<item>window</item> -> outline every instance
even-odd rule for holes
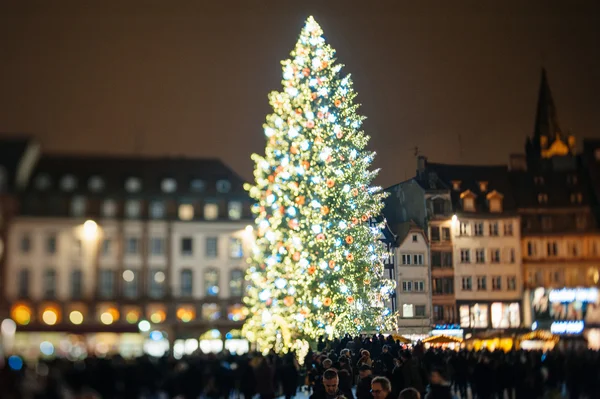
[[[164,296],[165,281],[166,277],[164,272],[159,269],[151,269],[148,275],[149,277],[149,296],[153,298],[160,298]]]
[[[108,256],[111,254],[112,250],[112,241],[109,239],[104,239],[102,245],[102,255],[104,256]]]
[[[188,269],[182,269],[180,276],[181,297],[191,297],[193,294],[193,274],[192,270]]]
[[[552,228],[553,223],[552,222],[552,217],[550,216],[542,216],[541,219],[541,224],[542,230],[546,231],[550,231]]]
[[[55,234],[51,234],[47,237],[46,246],[46,253],[49,254],[55,254],[57,249],[57,241],[56,236]]]
[[[505,222],[504,225],[504,235],[507,236],[513,236],[513,223],[511,222]]]
[[[405,292],[412,292],[412,281],[403,281],[402,284],[402,290]]]
[[[475,211],[475,202],[473,197],[466,197],[464,198],[463,199],[463,210],[466,211]]]
[[[165,251],[165,240],[161,237],[151,237],[150,240],[150,255],[155,256],[157,256],[164,255]]]
[[[433,308],[434,320],[439,321],[444,320],[444,307],[439,305],[434,305]]]
[[[204,191],[205,187],[205,183],[204,180],[198,179],[193,179],[190,183],[190,191],[195,192],[200,192]]]
[[[514,248],[510,248],[509,256],[510,258],[510,263],[513,264],[516,262],[516,252]]]
[[[105,270],[100,270],[99,275],[99,295],[103,298],[111,298],[114,296],[114,292],[115,272],[112,270],[103,269]]]
[[[56,271],[53,269],[46,269],[44,272],[43,284],[44,294],[44,298],[51,299],[55,298],[56,294]]]
[[[585,230],[587,227],[587,215],[585,214],[578,214],[575,216],[575,220],[576,228],[579,230]]]
[[[483,236],[484,234],[483,223],[479,222],[474,224],[474,235],[477,236]]]
[[[485,250],[481,248],[477,249],[476,250],[476,263],[485,263]]]
[[[402,260],[402,264],[405,265],[410,265],[411,263],[411,255],[406,254],[402,254],[401,256]]]
[[[238,238],[233,237],[231,238],[230,239],[230,258],[237,259],[242,258],[243,256],[243,245],[242,240]]]
[[[88,183],[88,189],[92,192],[97,193],[103,190],[105,185],[103,180],[101,177],[97,176],[93,176],[89,178]]]
[[[468,223],[462,222],[460,224],[460,235],[469,235],[469,227]]]
[[[218,192],[221,193],[226,193],[230,191],[231,187],[231,183],[227,180],[218,180],[216,183],[216,187]]]
[[[162,180],[161,184],[161,188],[163,192],[168,193],[172,193],[176,191],[177,187],[177,183],[175,179],[171,178],[166,178]]]
[[[81,299],[82,297],[82,271],[80,270],[75,270],[71,272],[71,298],[74,299]]]
[[[461,249],[460,252],[461,259],[461,263],[470,263],[470,250],[468,249]]]
[[[432,268],[441,267],[442,265],[442,253],[438,251],[431,251],[431,264]]]
[[[86,211],[86,202],[84,197],[80,196],[77,196],[72,198],[70,205],[70,215],[74,217],[82,217],[85,215]]]
[[[218,217],[218,205],[214,203],[208,203],[204,205],[204,218],[207,220],[216,220]]]
[[[543,185],[544,183],[544,178],[541,176],[535,176],[534,179],[534,183],[537,185]]]
[[[123,293],[125,297],[130,298],[136,298],[139,294],[139,273],[137,270],[127,269],[123,274]]]
[[[537,199],[538,197],[538,203],[542,204],[546,204],[548,201],[548,195],[544,193],[539,193]]]
[[[487,290],[487,277],[485,276],[478,276],[477,279],[477,290],[479,291],[483,291]]]
[[[153,201],[150,203],[149,210],[149,214],[151,219],[161,219],[165,217],[165,206],[163,202],[161,201]]]
[[[231,277],[229,285],[230,291],[230,295],[234,297],[239,297],[243,296],[244,271],[237,269],[231,271]]]
[[[112,218],[116,216],[117,210],[117,206],[115,201],[113,200],[107,199],[109,200],[104,200],[102,204],[101,215],[106,218]]]
[[[126,237],[125,253],[128,255],[137,255],[139,252],[139,239],[135,237],[128,237],[127,239]]]
[[[81,257],[83,253],[83,245],[82,241],[83,240],[75,239],[73,248],[73,252],[74,256],[79,257]]]
[[[576,185],[578,180],[577,177],[577,175],[568,175],[567,177],[567,181],[569,184]]]
[[[205,256],[208,258],[214,258],[218,257],[218,238],[216,237],[207,237],[206,240],[206,249]]]
[[[413,257],[413,264],[416,265],[423,265],[423,254],[414,254]]]
[[[217,270],[213,269],[210,269],[204,272],[205,294],[207,296],[218,296],[219,290],[219,275]]]
[[[51,185],[51,179],[49,175],[45,174],[41,174],[36,177],[35,182],[35,186],[38,190],[43,191],[48,189]]]
[[[581,253],[580,246],[578,242],[571,242],[569,243],[568,244],[568,250],[571,255],[575,257],[579,256]]]
[[[189,204],[180,204],[178,210],[178,216],[180,220],[187,221],[192,220],[194,217],[194,209],[193,205]]]
[[[436,215],[443,215],[445,212],[444,200],[439,198],[437,198],[432,201],[433,203],[433,214]]]
[[[492,279],[492,290],[495,291],[500,291],[502,288],[502,277],[500,276],[493,276]]]
[[[413,282],[414,291],[417,292],[424,292],[424,281],[420,280],[418,280]]]
[[[500,263],[500,249],[491,249],[490,251],[491,259],[491,263]]]
[[[480,181],[482,182],[479,182],[479,187],[481,192],[486,192],[488,187],[488,182],[484,181]]]
[[[193,238],[189,237],[182,237],[181,240],[181,248],[180,246],[181,251],[181,255],[189,256],[193,255]]]
[[[453,253],[451,252],[442,252],[442,266],[452,268],[453,266]]]
[[[571,203],[577,204],[581,204],[582,202],[582,194],[580,193],[572,193],[570,197],[571,201]]]
[[[547,255],[550,256],[557,256],[558,252],[558,247],[557,242],[553,241],[555,242],[548,242],[547,245]]]
[[[242,203],[238,201],[232,201],[228,203],[228,213],[229,219],[233,220],[237,220],[241,219],[242,213]]]
[[[76,178],[72,175],[65,175],[61,180],[60,184],[61,188],[65,191],[73,191],[77,186],[77,182]]]
[[[534,242],[529,241],[528,243],[527,241],[527,252],[528,256],[532,256],[536,255],[536,246]]]
[[[412,242],[414,243],[418,242],[418,238],[416,234],[413,234],[412,237]]]
[[[425,306],[423,305],[416,305],[415,308],[415,317],[425,317]]]
[[[503,212],[502,211],[502,201],[500,198],[496,197],[497,198],[493,198],[489,199],[489,208],[490,212],[497,213]]]
[[[414,317],[414,306],[411,304],[403,304],[403,317],[406,318],[410,318]]]
[[[133,193],[138,192],[141,190],[142,184],[140,178],[130,177],[125,182],[125,188],[127,192]]]
[[[125,216],[128,218],[139,218],[141,214],[141,204],[139,200],[127,200],[125,204]]]
[[[490,236],[498,236],[499,234],[499,227],[498,222],[492,222],[494,223],[490,223],[489,228]]]
[[[516,291],[517,287],[516,278],[516,276],[511,276],[507,277],[507,289],[510,291]]]
[[[470,277],[462,277],[462,290],[465,291],[471,291],[472,289],[472,277],[468,276]]]
[[[18,294],[19,298],[25,298],[29,297],[29,278],[30,274],[28,269],[22,269],[19,271],[18,284]]]
[[[431,229],[431,241],[440,241],[440,231],[439,227],[435,226],[432,226]]]
[[[446,227],[442,227],[442,240],[445,241],[450,241],[450,228]]]
[[[461,181],[455,180],[453,181],[451,181],[453,188],[454,191],[459,191],[461,186]]]
[[[445,277],[441,278],[436,278],[432,279],[432,290],[433,294],[441,295],[450,294],[454,294],[454,278],[450,277]]]

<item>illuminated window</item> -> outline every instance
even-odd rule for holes
[[[191,297],[193,294],[193,271],[189,269],[182,269],[180,276],[181,282],[180,280],[181,297]]]
[[[204,205],[204,218],[207,220],[216,220],[218,217],[218,205],[214,203],[208,203]]]
[[[189,322],[195,319],[196,315],[196,312],[193,306],[181,306],[177,309],[176,313],[176,317],[181,321],[185,323]]]
[[[217,270],[213,269],[205,270],[204,276],[205,290],[205,296],[218,296],[219,292],[219,274]]]
[[[228,307],[228,319],[232,321],[241,321],[245,320],[249,313],[248,309],[244,306],[240,304],[236,304]]]
[[[133,177],[129,177],[125,182],[125,187],[126,191],[131,193],[135,193],[140,191],[142,187],[142,183],[140,179]]]
[[[17,324],[22,325],[27,325],[30,323],[32,316],[32,311],[28,306],[24,305],[17,305],[13,307],[11,313],[11,317]]]
[[[101,213],[103,217],[110,218],[112,218],[116,216],[117,210],[117,205],[115,201],[109,199],[104,201],[103,200]]]
[[[179,204],[178,215],[179,219],[184,221],[188,221],[193,219],[194,217],[194,209],[193,205],[189,204],[181,204],[180,206]]]
[[[77,186],[77,182],[76,178],[72,175],[67,175],[62,178],[60,183],[61,187],[64,191],[73,191]]]
[[[475,202],[473,197],[466,197],[464,198],[463,199],[463,210],[466,211],[475,211]]]
[[[414,305],[412,304],[403,304],[403,308],[402,317],[406,318],[410,318],[414,317]]]
[[[230,287],[230,295],[234,297],[239,297],[243,296],[244,273],[241,269],[236,269],[231,271],[231,277],[229,285]]]
[[[105,185],[104,181],[101,177],[97,176],[92,176],[88,181],[88,189],[93,192],[97,193],[103,190]]]
[[[231,183],[227,180],[218,180],[216,184],[217,191],[220,193],[226,193],[230,191],[231,187]]]
[[[237,220],[241,219],[242,213],[242,203],[238,201],[232,201],[228,203],[228,215],[231,220]]]
[[[499,198],[493,198],[489,200],[489,208],[490,212],[498,213],[502,212],[502,200]]]
[[[243,256],[243,243],[241,239],[232,237],[231,239],[230,237],[230,258],[237,259],[242,258]]]
[[[217,304],[211,303],[207,303],[202,305],[202,318],[203,320],[212,321],[218,320],[221,316],[221,312],[219,307]]]
[[[72,198],[70,205],[70,212],[71,216],[76,217],[82,217],[85,215],[86,211],[86,201],[84,197],[80,196],[77,196]]]
[[[161,187],[162,191],[166,193],[172,193],[176,191],[177,187],[177,183],[175,179],[171,178],[167,178],[162,180]]]

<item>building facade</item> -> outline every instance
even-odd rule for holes
[[[397,306],[399,317],[399,333],[408,338],[420,339],[429,334],[431,327],[431,294],[430,259],[428,239],[424,231],[413,222],[409,222],[399,226],[399,234],[397,238],[396,255],[396,290]]]
[[[86,344],[70,346],[79,350],[119,351],[137,355],[148,346],[159,352],[169,344],[177,352],[189,352],[201,346],[204,351],[219,351],[224,345],[234,349],[243,343],[234,339],[247,314],[242,304],[246,259],[252,244],[250,201],[242,187],[244,181],[218,160],[191,159],[43,156],[38,159],[27,185],[17,193],[20,208],[12,219],[8,233],[4,278],[15,282],[6,286],[3,294],[5,301],[4,312],[16,321],[21,334],[15,346],[33,347],[44,333],[44,339],[58,349],[67,334],[88,334]],[[138,333],[150,328],[150,337]]]

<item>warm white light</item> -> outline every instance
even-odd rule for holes
[[[165,280],[165,275],[162,271],[158,271],[160,272],[155,273],[154,278],[155,282],[160,283],[164,282]]]
[[[457,217],[458,216],[454,215],[452,217],[452,223],[456,223],[457,219]]]
[[[0,326],[0,332],[4,335],[12,336],[16,331],[16,323],[11,319],[6,319],[4,320],[3,320]]]
[[[48,309],[43,312],[42,316],[42,320],[48,325],[55,325],[58,319],[56,312],[53,310]]]
[[[84,223],[83,228],[83,235],[86,240],[93,240],[97,238],[98,228],[98,227],[97,223],[92,220],[88,220]]]
[[[83,315],[81,312],[77,311],[72,311],[69,316],[70,321],[74,324],[77,325],[81,324],[83,321]]]
[[[149,322],[145,320],[143,320],[138,323],[138,327],[141,332],[146,332],[150,330],[151,326]]]
[[[245,228],[245,230],[247,233],[251,233],[253,230],[253,226],[249,225],[248,224]]]
[[[133,281],[135,276],[133,272],[134,271],[129,270],[125,270],[123,273],[123,279],[127,282],[131,282]]]
[[[101,322],[106,325],[109,325],[113,323],[114,319],[112,315],[108,312],[104,312],[100,317]]]

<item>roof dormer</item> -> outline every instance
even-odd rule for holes
[[[462,203],[462,207],[464,211],[469,212],[475,212],[475,200],[477,196],[476,194],[469,190],[466,190],[460,194],[460,196]]]
[[[487,194],[486,198],[488,202],[489,211],[495,213],[501,213],[503,210],[503,194],[502,194],[495,190],[494,190]]]
[[[460,191],[461,183],[461,181],[459,180],[453,180],[452,182],[451,180],[452,186],[454,191]]]
[[[480,191],[483,193],[487,191],[488,189],[488,182],[486,181],[480,181],[479,184]]]

